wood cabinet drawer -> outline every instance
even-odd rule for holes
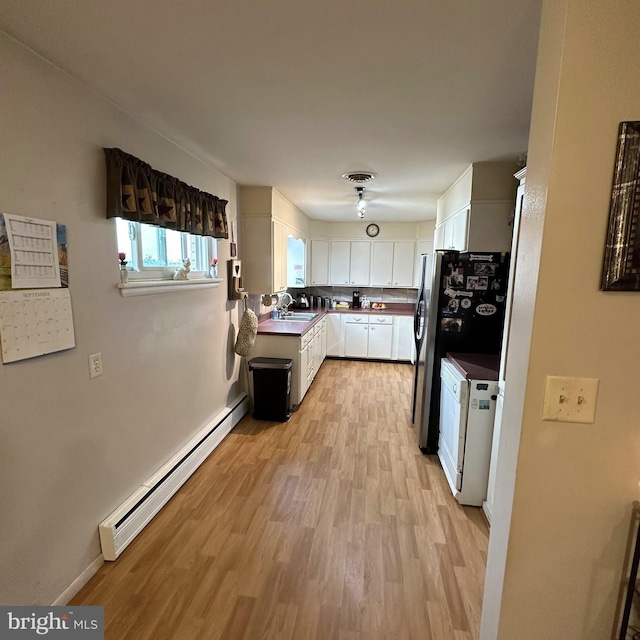
[[[369,315],[369,324],[376,324],[393,325],[393,316],[389,315]]]

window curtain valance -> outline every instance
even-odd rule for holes
[[[152,224],[184,232],[228,239],[228,227],[225,209],[228,201],[199,190],[171,176],[155,170],[149,165],[117,148],[105,148],[107,171],[107,218],[119,217],[132,221]]]

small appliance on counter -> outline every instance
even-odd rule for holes
[[[310,305],[308,300],[305,294],[304,293],[299,295],[296,301],[296,304],[298,308],[304,308],[308,309]]]
[[[353,309],[357,309],[361,308],[360,296],[360,292],[359,291],[355,291],[353,292],[352,301],[352,307]]]

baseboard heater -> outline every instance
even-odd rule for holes
[[[248,397],[244,394],[214,418],[192,439],[99,525],[99,532],[103,558],[108,561],[114,561],[153,518],[194,472],[249,410]]]

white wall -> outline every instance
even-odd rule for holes
[[[640,431],[637,415],[640,293],[604,293],[599,287],[619,121],[640,119],[640,85],[634,81],[640,71],[637,43],[640,7],[636,0],[545,0],[536,81],[513,321],[496,494],[489,549],[481,636],[482,640],[600,640],[613,637],[630,525],[632,502],[640,497]],[[597,377],[601,382],[595,425],[542,422],[541,417],[546,375]]]
[[[433,240],[435,231],[435,219],[432,219],[418,223],[416,233],[418,240]]]
[[[0,367],[0,604],[50,604],[100,553],[97,524],[238,393],[236,357],[232,354],[233,324],[237,324],[237,305],[226,302],[226,288],[123,299],[117,290],[118,274],[115,221],[105,219],[105,164],[102,147],[120,147],[155,167],[199,188],[229,200],[230,220],[236,216],[236,188],[233,182],[148,129],[6,37],[0,35],[0,57],[3,74],[0,96],[0,211],[52,219],[67,225],[70,286],[75,324],[76,349]],[[105,375],[90,382],[88,374],[88,355],[101,351]],[[219,260],[228,259],[229,242],[219,241]]]
[[[311,220],[310,235],[314,237],[336,239],[369,239],[366,233],[366,227],[370,222],[365,220],[350,222],[326,222]],[[379,222],[380,231],[377,240],[388,239],[413,239],[417,238],[418,223],[408,222]],[[435,221],[427,221],[423,223],[419,223],[428,237],[432,237]],[[431,228],[431,236],[428,235],[428,228]]]

